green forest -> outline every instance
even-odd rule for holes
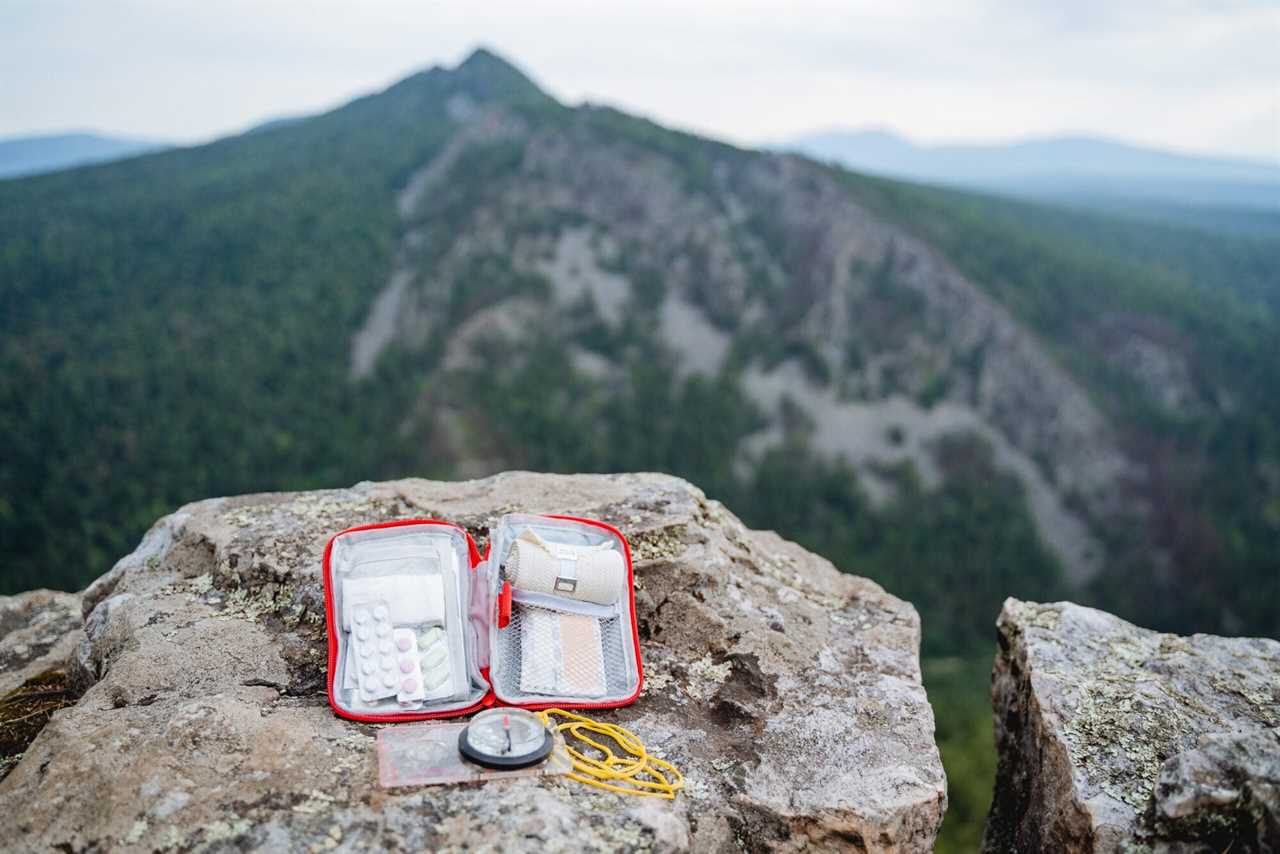
[[[943,448],[945,481],[929,490],[909,464],[883,473],[898,487],[888,506],[874,506],[848,467],[815,454],[800,423],[748,473],[735,466],[738,447],[762,422],[731,367],[717,377],[679,376],[661,342],[640,322],[623,340],[602,333],[590,305],[579,306],[573,342],[622,364],[628,382],[604,387],[575,371],[564,342],[554,336],[503,371],[477,367],[455,387],[436,377],[441,348],[391,349],[364,382],[349,378],[349,342],[390,271],[400,228],[394,200],[414,170],[444,148],[454,128],[447,104],[455,95],[504,104],[531,124],[576,122],[588,132],[654,150],[678,164],[692,191],[705,186],[713,159],[757,156],[605,110],[562,108],[507,64],[482,52],[454,71],[433,69],[325,115],[224,140],[107,165],[0,183],[0,593],[39,587],[78,590],[131,550],[151,522],[188,501],[227,494],[340,486],[367,479],[454,476],[452,463],[397,427],[423,395],[445,396],[472,413],[505,410],[520,430],[493,423],[484,438],[510,466],[557,471],[664,470],[688,478],[754,526],[776,530],[914,603],[922,615],[924,668],[951,783],[951,807],[940,850],[969,850],[980,832],[994,771],[987,683],[995,616],[1005,596],[1050,600],[1069,596],[1164,630],[1280,636],[1280,230],[1237,234],[1162,221],[1112,218],[832,171],[859,203],[930,242],[1041,339],[1122,431],[1126,446],[1154,472],[1155,526],[1170,559],[1161,564],[1121,537],[1110,543],[1108,568],[1085,590],[1068,590],[1056,560],[1039,539],[1016,478],[999,471],[979,439],[956,439]],[[1195,383],[1215,405],[1177,418],[1154,406],[1082,339],[1082,332],[1108,311],[1158,317],[1194,355]],[[436,319],[442,330],[512,293],[543,294],[546,285],[496,256],[473,270]],[[519,161],[520,149],[498,146],[465,163],[436,205],[425,257],[450,239],[451,211],[468,209],[493,177]],[[660,274],[624,264],[640,314],[663,292]],[[788,343],[762,337],[753,358]],[[767,210],[756,232],[770,235]]]

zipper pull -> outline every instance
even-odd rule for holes
[[[510,624],[512,609],[512,588],[509,581],[504,581],[498,599],[498,608],[497,625],[499,629],[504,629]]]

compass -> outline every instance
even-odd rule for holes
[[[528,767],[543,761],[551,753],[554,741],[552,732],[532,713],[518,709],[491,709],[479,713],[459,735],[457,748],[465,759],[485,767],[506,770]]]

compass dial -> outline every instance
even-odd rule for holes
[[[517,709],[490,709],[478,714],[459,736],[459,750],[466,759],[486,767],[508,769],[526,767],[542,761],[551,753],[553,739],[550,730],[532,713]]]

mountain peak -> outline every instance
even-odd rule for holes
[[[454,67],[434,65],[402,79],[381,92],[352,102],[336,111],[379,109],[379,105],[391,105],[393,110],[403,109],[407,99],[416,104],[432,102],[439,97],[460,94],[477,103],[534,103],[552,101],[528,76],[514,65],[487,48],[478,47]]]
[[[544,95],[533,80],[513,64],[486,47],[478,47],[463,61],[453,69],[452,73],[460,82],[482,98],[517,95]]]
[[[476,48],[457,66],[457,70],[493,68],[516,71],[514,65],[500,56],[495,52],[486,47],[481,46]]]

